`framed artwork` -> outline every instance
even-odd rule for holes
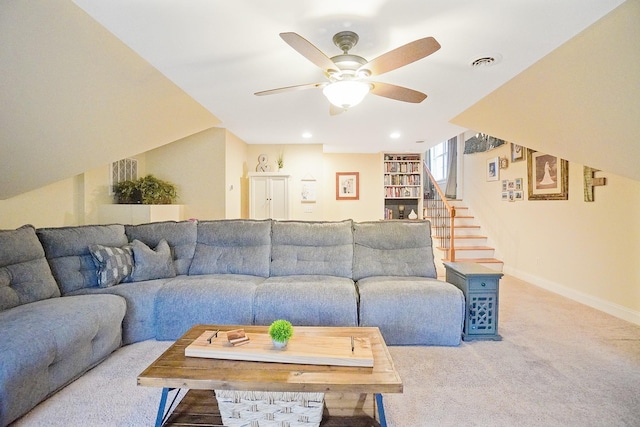
[[[507,180],[502,180],[502,191],[504,192],[508,190],[509,181]]]
[[[315,179],[302,179],[301,184],[301,203],[316,203],[317,185]]]
[[[511,144],[511,161],[514,162],[524,160],[526,156],[526,150],[523,146],[512,143]]]
[[[504,201],[508,201],[509,199],[509,193],[508,191],[505,191],[501,192],[501,200]]]
[[[515,190],[519,191],[522,190],[523,190],[523,179],[521,178],[516,178],[514,182],[515,186]]]
[[[494,157],[496,158],[491,158],[487,160],[487,165],[486,176],[487,181],[495,181],[499,180],[499,161],[500,163],[499,157]]]
[[[524,200],[524,192],[522,191],[514,191],[514,195],[515,201],[520,201]]]
[[[336,172],[336,200],[359,200],[359,172]]]
[[[558,157],[528,149],[527,155],[528,189],[528,200],[568,200],[568,162]]]

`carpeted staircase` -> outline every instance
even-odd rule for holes
[[[471,262],[478,263],[498,271],[502,271],[503,262],[495,257],[495,248],[487,245],[488,237],[482,233],[481,226],[470,212],[470,209],[460,200],[448,200],[449,204],[455,206],[456,212],[454,227],[454,236],[455,262]],[[442,261],[449,261],[448,248],[440,242],[439,236],[447,233],[440,232],[436,229],[440,221],[432,221],[432,227],[435,248],[442,253]],[[443,215],[441,205],[428,200],[424,200],[424,218],[430,220],[434,219],[437,215]]]

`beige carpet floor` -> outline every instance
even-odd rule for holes
[[[640,427],[640,327],[613,317],[505,275],[501,282],[500,297],[499,331],[503,338],[501,342],[465,341],[458,347],[390,347],[391,354],[404,382],[404,393],[384,395],[388,425],[397,427],[434,426],[629,426]],[[161,390],[136,386],[136,376],[168,346],[168,342],[147,341],[121,348],[100,365],[44,402],[15,423],[15,427],[52,426],[153,426]]]

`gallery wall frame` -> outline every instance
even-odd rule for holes
[[[303,178],[301,181],[301,203],[316,203],[317,193],[317,181],[313,178]]]
[[[336,200],[359,200],[359,172],[336,172]]]
[[[526,159],[526,153],[527,149],[521,145],[511,143],[511,160],[512,164],[514,162],[521,161]]]
[[[487,160],[486,179],[488,181],[495,181],[499,180],[500,161],[499,157],[495,157]]]
[[[568,161],[555,156],[529,149],[527,149],[527,156],[528,194],[528,200],[568,200]]]

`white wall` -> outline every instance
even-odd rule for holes
[[[510,156],[509,143],[497,149],[488,152],[464,155],[464,200],[478,219],[500,258],[504,261],[504,272],[636,323],[640,323],[640,269],[637,262],[640,257],[640,226],[637,220],[640,209],[640,183],[608,172],[598,172],[597,176],[607,177],[607,185],[595,188],[595,202],[584,202],[583,189],[583,165],[569,162],[569,201],[527,200],[520,202],[501,202],[501,181],[486,182],[486,159],[493,157]],[[527,161],[509,163],[509,168],[500,171],[500,179],[523,178],[527,198]]]

